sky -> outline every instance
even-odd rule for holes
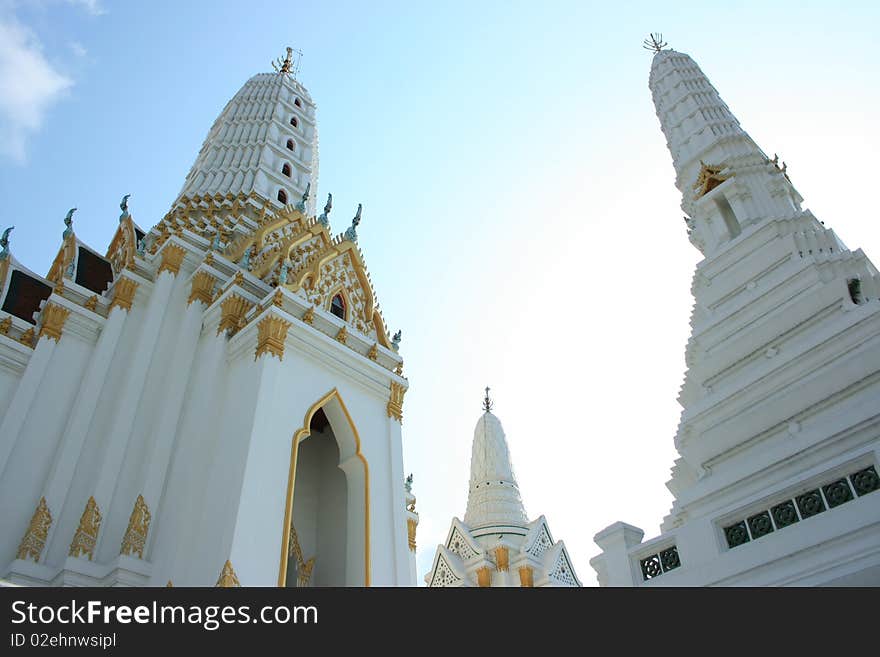
[[[692,302],[690,280],[700,255],[687,239],[671,162],[647,86],[651,55],[640,44],[650,31],[660,31],[672,47],[694,57],[743,126],[767,153],[779,153],[805,204],[848,245],[880,258],[880,223],[869,208],[876,180],[880,79],[873,28],[880,23],[880,2],[851,2],[488,2],[127,2],[108,0],[0,0],[0,228],[14,224],[10,247],[18,260],[44,276],[61,243],[64,214],[74,205],[76,235],[103,252],[114,234],[120,197],[130,192],[130,210],[140,226],[152,226],[168,211],[214,119],[240,86],[292,46],[304,52],[299,78],[316,102],[320,143],[319,199],[332,191],[337,224],[363,202],[359,238],[388,328],[403,331],[401,350],[410,387],[404,403],[404,469],[413,473],[419,520],[418,576],[429,571],[435,549],[466,505],[471,441],[487,384],[506,434],[528,516],[546,515],[555,540],[564,540],[582,582],[595,586],[593,535],[618,519],[640,527],[652,539],[673,501],[665,486],[672,466]]]

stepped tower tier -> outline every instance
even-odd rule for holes
[[[656,48],[648,84],[671,153],[691,241],[706,256],[697,265],[691,288],[695,300],[685,357],[687,369],[678,400],[683,408],[674,443],[679,454],[667,485],[674,497],[673,509],[661,526],[662,536],[643,543],[641,530],[618,522],[595,536],[604,553],[593,559],[601,583],[613,585],[676,584],[880,584],[880,495],[873,494],[880,486],[880,276],[862,250],[852,251],[802,205],[784,162],[768,158],[743,129],[695,62],[687,54]]]
[[[31,585],[78,585],[305,586],[415,585],[415,498],[404,482],[402,451],[403,400],[407,387],[399,341],[390,341],[354,227],[376,229],[366,208],[332,233],[329,201],[321,218],[314,217],[316,146],[313,102],[292,75],[289,57],[274,73],[252,77],[221,114],[171,210],[148,230],[141,228],[130,210],[139,195],[125,195],[107,253],[100,254],[76,238],[72,208],[65,217],[61,245],[46,278],[28,270],[14,257],[14,233],[4,232],[0,244],[0,445],[0,579]],[[289,159],[288,199],[279,201],[279,141],[299,133],[308,149],[302,160]]]
[[[478,420],[474,432],[468,501],[464,521],[453,518],[446,542],[438,546],[431,571],[424,577],[428,587],[489,587],[580,586],[564,543],[554,541],[544,515],[531,522],[527,518],[514,474],[504,431],[499,420],[492,412],[487,388],[483,414]]]
[[[196,197],[258,194],[280,207],[299,200],[308,187],[312,190],[304,211],[309,216],[314,215],[318,178],[318,135],[315,113],[316,107],[306,89],[291,74],[263,73],[250,78],[228,103],[213,125],[187,177],[177,200]]]

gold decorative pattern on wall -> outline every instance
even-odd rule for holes
[[[43,310],[41,319],[42,323],[39,334],[39,338],[47,337],[58,342],[61,336],[64,324],[70,314],[70,310],[53,303],[48,303]]]
[[[701,168],[696,181],[693,186],[695,198],[700,198],[726,180],[731,177],[729,173],[725,175],[721,174],[725,167],[708,165],[701,161]]]
[[[308,587],[310,582],[311,575],[315,564],[315,556],[305,561],[296,530],[291,522],[291,528],[289,542],[289,556],[294,556],[297,563],[297,587]]]
[[[367,355],[368,358],[373,361],[377,361],[378,357],[378,346],[375,342],[368,352]]]
[[[231,562],[227,560],[224,565],[215,587],[240,587],[241,585],[237,576],[232,566]]]
[[[93,558],[93,554],[102,519],[102,517],[94,497],[90,497],[82,514],[78,528],[70,545],[69,556],[76,557],[87,555],[90,562]]]
[[[491,570],[488,566],[484,566],[476,570],[478,586],[482,587],[491,587]]]
[[[519,568],[520,581],[521,587],[534,587],[533,575],[533,571],[532,567],[528,566],[523,566]]]
[[[402,423],[403,407],[403,400],[406,389],[400,384],[391,381],[390,388],[390,396],[387,405],[387,415],[396,419]]]
[[[12,326],[12,319],[11,315],[6,316],[0,323],[0,335],[8,335],[9,331]]]
[[[117,306],[127,311],[131,309],[134,298],[139,284],[128,278],[121,278],[116,281],[113,290],[113,298],[110,305],[111,310]]]
[[[346,326],[342,326],[335,337],[336,340],[342,344],[346,344],[347,342],[348,335]]]
[[[191,291],[187,303],[188,306],[194,301],[199,301],[206,306],[211,304],[213,297],[213,290],[217,280],[214,276],[202,270],[194,274],[191,283]]]
[[[408,539],[408,545],[410,550],[414,552],[416,549],[416,533],[418,521],[414,519],[410,518],[407,519]]]
[[[120,550],[120,554],[132,555],[137,552],[138,558],[143,559],[143,553],[151,519],[151,515],[146,503],[142,495],[139,494],[131,514],[128,526],[123,538]]]
[[[245,316],[252,306],[252,304],[242,297],[236,294],[232,294],[226,298],[221,302],[221,319],[216,332],[219,334],[224,331],[229,331],[232,335],[245,325]]]
[[[499,572],[505,572],[509,570],[509,548],[502,546],[500,546],[495,549],[496,567]]]
[[[93,312],[96,312],[98,301],[98,295],[92,295],[83,305],[84,308]]]
[[[179,273],[180,267],[186,254],[184,249],[176,244],[170,244],[162,250],[161,256],[162,260],[157,273],[161,273],[166,270],[175,276]]]
[[[39,562],[41,554],[48,536],[48,532],[52,522],[52,518],[47,505],[45,497],[41,497],[32,517],[29,525],[20,543],[16,558],[21,559],[32,558],[34,562]]]
[[[258,331],[258,339],[255,354],[255,361],[263,354],[266,353],[277,356],[279,360],[283,360],[286,339],[288,330],[292,323],[277,316],[268,315],[261,320],[257,325]]]
[[[314,305],[312,306],[303,314],[302,321],[307,324],[312,325],[314,321],[315,311]]]

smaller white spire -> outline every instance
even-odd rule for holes
[[[471,528],[497,525],[502,526],[525,526],[528,522],[514,473],[504,431],[499,420],[491,411],[493,404],[489,397],[487,388],[483,406],[484,412],[476,424],[472,448],[471,469],[468,500],[464,521]]]

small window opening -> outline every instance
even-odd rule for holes
[[[299,98],[295,98],[294,104],[298,107],[302,107],[302,104]]]
[[[290,121],[290,125],[294,127],[298,127],[298,119],[295,117],[291,117]]]
[[[719,194],[715,199],[715,203],[728,230],[731,239],[736,237],[741,234],[741,228],[739,223],[733,210],[725,196]]]
[[[282,189],[278,191],[277,197],[278,201],[282,203],[283,204],[287,204],[288,199],[287,194],[283,189]]]
[[[861,282],[859,278],[848,279],[847,284],[850,297],[853,303],[858,305],[864,302],[864,298],[862,297],[861,286]]]
[[[291,168],[289,164],[285,163],[282,168],[282,174],[288,177],[292,176],[291,175]]]
[[[338,294],[333,297],[331,304],[331,313],[343,320],[345,319],[345,303],[344,299],[341,294]]]
[[[287,149],[294,151],[295,147],[294,145],[294,141],[292,139],[288,139],[286,145]]]

